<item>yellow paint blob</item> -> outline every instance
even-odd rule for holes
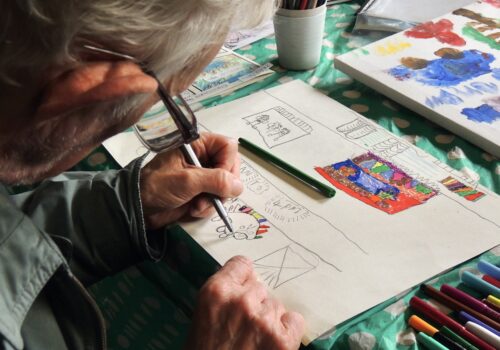
[[[412,46],[409,42],[390,42],[389,40],[389,42],[379,45],[375,47],[375,53],[379,55],[384,56],[392,55],[399,52],[404,50]]]

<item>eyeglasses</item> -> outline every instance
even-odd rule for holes
[[[157,76],[145,63],[138,60],[132,56],[89,45],[83,45],[85,49],[123,59],[136,63],[144,73],[150,76],[156,80],[158,84],[157,93],[163,105],[159,107],[157,105],[144,115],[139,122],[134,125],[134,131],[139,140],[149,149],[157,153],[174,149],[191,142],[199,138],[196,118],[193,112],[185,100],[179,95],[173,97],[169,95],[163,83],[159,80]]]
[[[181,96],[176,96],[175,99],[168,94],[164,86],[153,71],[149,69],[145,63],[138,60],[131,56],[89,45],[83,45],[85,49],[131,61],[137,64],[144,73],[154,78],[158,84],[157,92],[166,109],[171,114],[162,113],[164,110],[152,115],[146,114],[134,127],[135,132],[141,142],[149,149],[156,152],[160,152],[174,149],[180,146],[184,155],[191,164],[198,167],[202,167],[195,153],[191,147],[190,143],[199,137],[196,118],[188,105]],[[220,217],[231,232],[234,232],[227,213],[220,199],[211,195],[211,201]]]

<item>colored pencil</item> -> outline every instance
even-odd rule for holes
[[[496,287],[493,285],[483,280],[469,271],[464,271],[461,278],[463,282],[472,288],[486,295],[492,295],[496,297],[496,298],[500,298],[500,288]]]
[[[480,350],[475,346],[473,345],[462,337],[457,334],[447,327],[446,326],[442,326],[439,330],[442,334],[452,340],[458,344],[462,345],[465,349],[470,350]]]
[[[482,278],[485,281],[497,287],[498,288],[500,288],[500,281],[488,275],[483,275]]]
[[[417,340],[424,345],[427,349],[432,350],[447,350],[449,349],[445,346],[444,346],[434,339],[422,332],[417,333]]]
[[[466,305],[456,300],[448,295],[441,292],[433,287],[429,285],[421,285],[421,290],[426,294],[436,300],[449,307],[453,310],[459,312],[464,311],[480,320],[485,323],[496,329],[500,330],[500,324],[494,320],[480,313]]]
[[[500,280],[500,267],[498,267],[484,260],[480,260],[477,265],[478,270],[483,273],[489,275],[497,280]]]
[[[299,180],[303,183],[321,193],[327,197],[331,198],[335,195],[336,191],[332,188],[315,179],[289,164],[263,149],[249,141],[243,138],[238,139],[240,145],[251,153],[277,167],[284,171],[288,174]]]
[[[412,315],[409,319],[408,323],[411,327],[420,332],[423,332],[451,350],[462,350],[466,349],[466,348],[455,342],[444,335],[437,329],[416,315]]]
[[[441,292],[447,295],[478,312],[495,321],[500,323],[500,313],[492,309],[482,302],[474,298],[468,294],[454,287],[444,284],[440,288]]]
[[[434,307],[433,307],[418,297],[415,296],[410,299],[410,306],[415,310],[437,324],[445,326],[449,328],[456,333],[477,347],[482,350],[494,350],[494,347],[490,345],[480,338],[475,335],[471,333],[463,326],[459,323],[455,321]]]
[[[472,322],[477,324],[487,329],[498,336],[500,336],[500,331],[498,331],[486,324],[477,319],[471,315],[463,311],[462,311],[460,312],[459,313],[459,318],[462,322],[464,324],[468,322]]]
[[[500,337],[494,334],[488,330],[475,323],[471,322],[467,322],[465,326],[468,331],[469,329],[469,331],[493,346],[497,349],[500,349]]]

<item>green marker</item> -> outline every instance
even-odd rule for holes
[[[245,139],[239,138],[238,140],[240,145],[247,150],[253,154],[268,162],[277,167],[283,170],[290,175],[317,191],[330,198],[334,196],[336,192],[335,189],[332,188],[304,173],[298,169],[291,165],[278,158],[265,150]]]
[[[447,327],[445,326],[444,326],[439,329],[440,333],[462,346],[468,350],[479,350],[479,349],[460,336],[458,335]]]
[[[444,346],[437,341],[435,340],[431,337],[420,331],[417,335],[417,340],[424,345],[427,349],[434,350],[448,350],[448,348]]]

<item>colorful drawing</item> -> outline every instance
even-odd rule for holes
[[[474,108],[464,108],[461,113],[467,117],[467,119],[477,122],[481,122],[491,124],[496,120],[500,119],[500,111],[496,109],[488,104],[483,104],[478,107]]]
[[[468,22],[462,29],[462,34],[468,37],[486,44],[495,49],[500,50],[500,26],[499,21],[493,18],[485,17],[478,13],[464,8],[456,10],[452,14],[466,17],[473,20],[472,22]]]
[[[335,186],[352,196],[364,202],[389,214],[394,214],[398,212],[423,203],[437,194],[437,191],[410,176],[405,172],[389,162],[369,152],[360,156],[327,166],[322,168],[316,167],[317,171]]]
[[[411,57],[405,57],[401,59],[402,65],[396,67],[389,70],[389,73],[397,79],[402,81],[410,79],[414,79],[422,84],[434,86],[454,86],[466,81],[492,72],[490,65],[496,58],[490,53],[485,53],[478,50],[466,50],[462,51],[451,48],[442,48],[433,53],[440,59],[428,60]]]
[[[476,201],[486,195],[482,192],[478,191],[469,186],[465,185],[457,180],[450,176],[440,181],[450,191],[455,193],[469,201]]]
[[[267,219],[248,206],[242,205],[236,211],[229,210],[229,217],[233,225],[234,232],[230,232],[229,230],[225,225],[219,226],[216,230],[219,234],[219,238],[224,238],[233,237],[238,240],[246,240],[259,239],[263,237],[262,235],[266,233],[270,227],[267,223]],[[220,221],[220,217],[214,217],[211,221]]]
[[[466,44],[465,40],[458,35],[452,31],[453,27],[453,23],[447,19],[441,19],[435,23],[431,21],[420,24],[405,32],[404,33],[407,37],[418,38],[422,39],[435,38],[439,41],[446,44],[457,46],[463,46]]]
[[[487,3],[497,8],[500,8],[500,0],[483,0],[483,2]]]
[[[230,54],[226,55],[222,55],[216,58],[209,64],[195,81],[192,85],[201,91],[204,91],[219,85],[232,83],[249,74],[257,68],[258,66],[235,55]]]
[[[412,46],[409,42],[403,41],[402,42],[396,41],[390,41],[379,45],[375,47],[375,53],[381,56],[386,56],[395,54],[408,48]]]

